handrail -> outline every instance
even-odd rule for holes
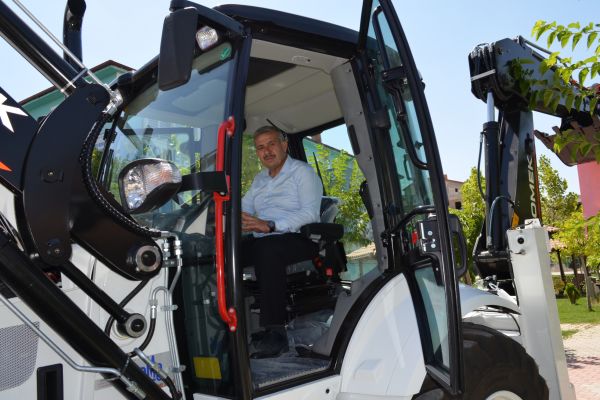
[[[214,192],[213,196],[215,204],[215,246],[217,293],[218,310],[221,318],[228,326],[230,331],[234,332],[237,328],[237,314],[234,307],[227,307],[226,299],[225,276],[225,262],[223,232],[223,203],[230,200],[230,195],[229,191],[230,185],[229,176],[227,176],[227,193],[222,193]],[[218,132],[215,169],[218,173],[224,171],[225,153],[226,136],[233,137],[235,126],[235,122],[233,117],[229,117],[227,120],[222,122],[218,128]]]

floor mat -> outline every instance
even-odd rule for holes
[[[330,361],[321,359],[301,357],[299,358],[293,350],[277,358],[261,359],[251,359],[251,368],[253,380],[255,388],[260,388],[291,379],[328,369]]]
[[[290,322],[287,329],[290,350],[278,357],[262,359],[251,359],[250,364],[254,387],[258,389],[287,380],[322,371],[328,369],[330,363],[329,359],[305,357],[300,357],[295,349],[298,345],[309,349],[316,340],[328,331],[331,320],[332,310],[325,310],[299,317]]]

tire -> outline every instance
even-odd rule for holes
[[[520,344],[499,332],[487,327],[470,323],[463,323],[463,340],[465,384],[465,392],[462,397],[463,400],[547,400],[550,396],[544,379],[540,376],[537,365]]]

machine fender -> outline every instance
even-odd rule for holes
[[[520,314],[518,305],[514,302],[505,298],[465,285],[460,284],[459,288],[461,303],[461,312],[463,318],[471,312],[482,307],[491,306],[503,309],[508,310],[517,314]]]

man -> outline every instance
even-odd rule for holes
[[[288,144],[286,137],[280,130],[272,126],[264,126],[254,132],[254,142],[257,155],[264,168],[254,179],[247,193],[242,200],[242,232],[252,232],[253,237],[243,242],[242,251],[244,265],[254,265],[261,293],[260,302],[260,325],[266,329],[260,342],[256,346],[257,351],[250,356],[254,358],[274,357],[288,350],[287,334],[285,330],[286,314],[286,265],[313,258],[319,249],[315,243],[298,233],[301,226],[319,221],[322,192],[322,183],[312,168],[306,163],[292,158],[287,154]]]

